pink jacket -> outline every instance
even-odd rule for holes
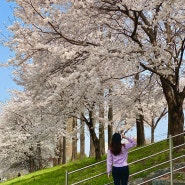
[[[128,165],[127,161],[128,155],[128,150],[134,147],[135,145],[136,147],[136,142],[133,140],[129,138],[125,138],[130,142],[125,144],[125,145],[126,146],[122,145],[122,149],[119,155],[116,155],[116,156],[112,154],[110,150],[108,150],[107,155],[107,172],[109,175],[112,170],[112,166],[117,167],[121,167],[126,166]]]

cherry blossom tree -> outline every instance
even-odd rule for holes
[[[143,101],[142,106],[144,117],[144,122],[145,122],[147,126],[151,127],[151,142],[154,142],[154,133],[156,128],[158,124],[162,119],[166,118],[167,112],[167,103],[166,101],[159,83],[158,80],[154,74],[152,79],[151,77],[150,79],[150,83],[148,83],[148,87],[145,90],[143,94],[142,103]],[[165,131],[167,134],[168,132],[167,127]]]
[[[123,61],[128,60],[134,65],[137,59],[139,65],[145,70],[158,75],[168,106],[168,119],[169,133],[173,135],[181,133],[183,130],[184,118],[182,105],[184,100],[185,93],[184,88],[180,83],[180,79],[183,78],[184,64],[184,50],[185,46],[184,29],[184,3],[182,0],[178,1],[174,0],[166,1],[158,0],[160,1],[148,1],[144,0],[136,1],[118,1],[109,0],[105,1],[96,1],[96,3],[91,1],[80,1],[80,3],[76,3],[78,8],[86,12],[87,14],[92,16],[94,9],[94,14],[98,15],[94,21],[98,25],[105,26],[107,32],[111,32],[111,35],[114,35],[120,43],[118,44],[121,49],[124,44],[125,48],[123,50],[126,54],[130,54],[129,59],[125,56],[123,57]],[[179,144],[184,142],[184,136],[179,136],[174,139],[174,144]],[[122,57],[119,48],[116,53],[120,52],[118,57]],[[87,13],[89,7],[92,9],[91,13]]]
[[[106,25],[110,32],[116,36],[123,43],[118,46],[125,44],[124,52],[130,53],[129,61],[133,63],[137,60],[139,64],[143,69],[156,74],[160,78],[160,82],[168,105],[168,119],[169,133],[173,135],[182,133],[184,121],[183,108],[182,107],[185,95],[184,86],[182,87],[180,83],[180,78],[183,78],[184,64],[184,57],[183,59],[185,45],[184,30],[184,19],[185,15],[183,10],[184,8],[184,2],[172,0],[168,1],[147,1],[143,0],[137,1],[131,1],[100,1],[96,4],[91,3],[93,6],[99,13],[97,17],[97,24]],[[184,142],[184,136],[179,136],[174,139],[174,144],[179,144]],[[83,4],[83,8],[87,8],[86,4],[90,1],[85,1]],[[129,60],[124,55],[124,59]]]
[[[0,155],[4,165],[8,167],[15,163],[24,164],[24,168],[30,171],[34,171],[42,168],[47,166],[47,159],[54,156],[54,144],[56,143],[55,139],[57,134],[62,133],[62,129],[61,124],[54,116],[44,114],[40,108],[33,106],[32,101],[30,96],[24,92],[14,92],[14,97],[4,105],[2,107],[3,110],[0,116],[1,138],[0,147],[1,145],[1,150]],[[61,127],[57,129],[57,124]],[[9,163],[5,165],[6,161]],[[58,132],[54,131],[58,129]]]
[[[182,105],[184,100],[185,93],[184,86],[180,85],[180,80],[183,76],[184,64],[183,53],[184,55],[184,4],[183,0],[172,0],[166,1],[162,0],[152,1],[143,0],[133,1],[98,0],[70,1],[49,0],[45,1],[31,0],[22,1],[16,0],[17,6],[14,13],[18,20],[9,28],[13,32],[13,36],[7,44],[15,53],[15,58],[9,61],[11,65],[18,66],[17,74],[17,82],[25,87],[25,90],[31,91],[31,96],[36,103],[48,108],[51,114],[55,113],[65,116],[74,116],[84,112],[84,107],[92,109],[94,102],[102,103],[105,101],[97,94],[103,89],[110,88],[105,82],[113,84],[113,86],[121,80],[129,76],[134,76],[138,73],[145,75],[147,71],[156,74],[160,80],[161,86],[168,105],[168,117],[169,133],[173,135],[177,134],[183,131],[184,118]],[[184,142],[184,138],[180,136],[174,139],[175,144]]]
[[[14,32],[14,37],[8,44],[12,49],[16,51],[16,58],[9,63],[14,62],[14,65],[18,65],[20,67],[16,74],[18,78],[16,79],[17,83],[24,86],[26,90],[31,91],[31,96],[38,105],[42,103],[42,106],[50,106],[52,105],[59,108],[59,111],[54,113],[52,108],[50,113],[59,115],[60,114],[66,115],[69,117],[83,112],[84,107],[92,109],[95,100],[99,99],[95,95],[102,87],[100,81],[104,78],[110,78],[116,70],[109,73],[102,73],[97,76],[97,75],[103,68],[105,72],[111,69],[112,65],[110,61],[117,59],[113,57],[107,61],[108,57],[101,54],[107,50],[103,50],[103,46],[100,48],[96,48],[101,42],[100,28],[96,28],[94,33],[90,30],[88,30],[87,36],[90,40],[92,36],[95,37],[93,41],[85,43],[80,40],[80,35],[76,35],[78,29],[78,25],[70,34],[76,37],[69,39],[58,31],[49,19],[54,18],[53,15],[49,18],[47,12],[56,10],[59,12],[54,15],[58,17],[59,13],[67,19],[72,20],[76,14],[72,8],[71,12],[66,2],[54,2],[57,4],[54,4],[49,1],[42,2],[38,1],[25,1],[23,2],[17,1],[18,6],[14,13],[20,21],[15,23],[10,29]],[[65,9],[66,7],[67,11],[72,13],[66,14]],[[86,31],[86,29],[82,28],[82,32]],[[56,19],[58,23],[56,24],[60,24],[60,21]],[[40,10],[38,6],[42,7]],[[45,14],[43,18],[42,13]],[[77,19],[75,17],[74,23]],[[103,67],[107,65],[105,69]]]

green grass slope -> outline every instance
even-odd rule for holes
[[[66,171],[70,172],[77,169],[93,164],[96,162],[94,158],[87,158],[75,162],[71,162],[67,164],[58,166],[51,168],[42,170],[20,177],[1,183],[0,185],[65,185],[65,181]],[[141,148],[136,148],[132,150],[129,154],[129,163],[131,163],[129,166],[130,170],[130,175],[144,169],[150,168],[156,165],[164,162],[169,160],[169,151],[153,156],[152,158],[144,159],[133,164],[131,162],[147,157],[163,150],[168,150],[168,142],[162,141],[147,147]],[[87,168],[71,174],[68,176],[68,180],[69,184],[71,184],[97,175],[106,171],[106,162],[104,162],[96,165],[90,168]],[[107,179],[107,174],[102,175],[84,182],[79,185],[104,185],[104,183],[112,182],[112,178]],[[133,176],[129,179],[141,178],[140,177],[144,178],[150,173],[163,168],[169,167],[169,162],[167,163],[143,172]],[[173,151],[173,158],[184,154],[185,150],[181,149],[180,151]],[[184,157],[174,161],[174,163],[178,163],[185,162]],[[105,161],[106,156],[101,159]]]

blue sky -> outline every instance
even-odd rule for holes
[[[0,102],[3,102],[9,99],[10,97],[8,90],[11,89],[20,88],[20,87],[16,85],[16,83],[11,79],[13,79],[12,70],[11,68],[0,67]],[[0,32],[1,30],[0,38],[4,37],[2,35],[2,34],[6,36],[10,35],[10,31],[9,33],[6,27],[10,25],[11,25],[10,19],[11,20],[13,20],[13,4],[9,2],[6,2],[6,0],[0,0]],[[14,55],[12,54],[8,48],[1,45],[0,46],[0,63],[6,63],[9,58]]]

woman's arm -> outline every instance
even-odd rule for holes
[[[132,139],[127,137],[123,134],[121,135],[123,139],[127,139],[129,142],[129,143],[125,145],[127,149],[130,149],[136,146],[136,144],[135,140]]]

